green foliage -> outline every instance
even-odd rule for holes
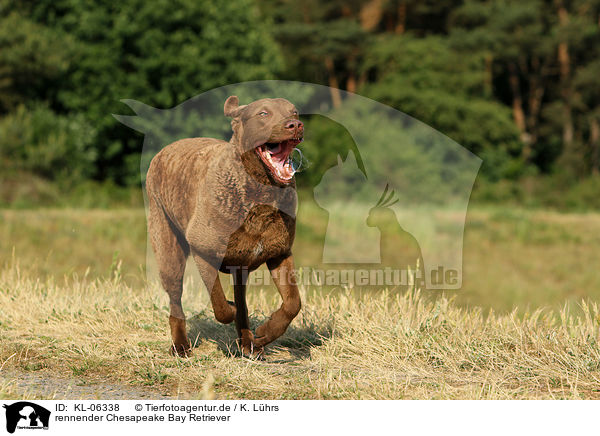
[[[140,137],[114,119],[110,114],[123,112],[124,107],[118,101],[125,98],[137,99],[153,106],[168,108],[209,89],[234,82],[272,78],[282,65],[278,49],[271,39],[251,0],[236,0],[219,4],[210,1],[180,0],[174,3],[166,0],[151,2],[136,0],[117,4],[107,1],[95,2],[76,0],[26,2],[1,0],[0,10],[16,10],[29,21],[22,32],[26,35],[40,34],[30,42],[5,43],[13,47],[10,57],[15,59],[15,63],[32,74],[39,70],[46,70],[46,64],[55,65],[64,55],[68,60],[68,68],[51,70],[60,73],[50,88],[52,92],[47,99],[50,107],[58,111],[81,116],[97,130],[95,145],[97,154],[94,178],[111,179],[119,183],[138,181]],[[30,99],[22,95],[17,101],[37,100],[44,95],[34,92]],[[19,88],[8,84],[10,92],[18,94]],[[20,27],[15,18],[9,18],[12,27]],[[21,62],[21,58],[31,58],[31,65]],[[12,76],[20,76],[20,71],[16,69]],[[43,44],[35,45],[38,38]]]
[[[94,170],[94,163],[96,159],[96,151],[93,147],[95,139],[95,131],[82,115],[57,115],[47,107],[39,106],[29,111],[20,105],[14,112],[0,120],[0,170],[4,175],[25,172],[33,173],[46,179],[61,182],[71,183],[92,177]]]
[[[284,78],[294,80],[325,83],[331,76],[331,69],[336,67],[343,79],[348,79],[362,62],[363,52],[369,47],[370,35],[358,21],[355,15],[360,8],[360,2],[338,1],[320,2],[316,0],[306,0],[300,5],[294,0],[265,0],[258,3],[264,16],[269,22],[273,22],[272,33],[281,46],[285,61]]]
[[[479,178],[476,183],[470,200],[477,204],[495,205],[500,204],[510,204],[516,207],[521,206],[533,209],[539,208],[550,209],[564,212],[571,211],[588,212],[600,209],[600,197],[598,193],[600,189],[600,176],[594,175],[586,178],[576,183],[571,180],[569,175],[562,174],[525,176],[518,180],[503,180],[496,182],[491,182],[483,178]]]
[[[481,175],[493,183],[525,177],[564,178],[570,189],[600,171],[600,53],[599,0],[552,1],[546,0],[341,1],[237,0],[216,3],[209,0],[134,0],[118,3],[102,0],[0,0],[0,130],[3,191],[25,173],[32,182],[29,191],[49,200],[60,187],[43,189],[44,181],[93,180],[124,186],[138,185],[142,137],[110,116],[128,112],[120,100],[129,98],[157,108],[171,108],[209,89],[236,82],[267,79],[286,79],[320,83],[365,95],[394,107],[435,128],[484,159]],[[313,187],[341,151],[344,157],[354,144],[339,125],[314,118],[306,130],[327,147],[308,142],[303,146],[314,167],[298,177],[300,186]],[[161,137],[170,138],[175,130],[194,132],[194,115],[174,120]],[[24,126],[37,125],[13,142],[17,126]],[[341,106],[343,95],[331,91],[333,106]],[[222,126],[215,120],[215,131]]]
[[[57,79],[65,72],[69,65],[69,58],[72,47],[72,40],[68,35],[34,22],[18,13],[5,10],[0,2],[0,59],[0,113],[15,109],[18,105],[27,101],[47,98],[51,97],[55,88]]]
[[[361,89],[362,93],[374,99],[395,107],[440,131],[484,159],[483,173],[493,180],[505,177],[515,177],[523,170],[518,157],[522,147],[518,131],[512,122],[510,111],[499,103],[483,98],[484,88],[483,59],[481,55],[461,53],[453,49],[447,41],[434,36],[424,38],[386,37],[381,38],[375,49],[366,57],[365,68],[378,79]]]
[[[515,0],[468,0],[452,12],[450,19],[452,26],[452,40],[455,45],[463,48],[479,52],[486,51],[501,59],[516,59],[534,54],[540,56],[548,53],[553,50],[554,39],[548,34],[548,24],[545,20],[548,13],[543,0],[529,0],[524,2]]]
[[[600,4],[595,0],[581,0],[573,2],[554,2],[546,0],[467,0],[450,14],[451,27],[450,40],[459,49],[486,53],[494,77],[495,97],[512,106],[515,119],[522,118],[521,134],[526,146],[523,150],[524,158],[536,165],[542,172],[568,171],[579,176],[588,175],[600,168],[599,140],[594,132],[594,124],[598,118],[596,110],[600,102],[593,79],[600,74],[600,65],[596,62],[600,40],[599,14]]]

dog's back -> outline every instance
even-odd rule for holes
[[[210,138],[187,138],[175,142],[162,149],[152,160],[146,177],[146,189],[150,201],[155,201],[181,232],[185,233],[186,228],[194,212],[198,198],[199,190],[203,189],[203,183],[211,165],[219,165],[218,156],[224,152],[223,147],[230,147],[229,143],[221,140]]]

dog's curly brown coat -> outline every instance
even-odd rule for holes
[[[302,306],[294,277],[294,264],[291,250],[294,238],[296,201],[295,182],[289,169],[288,158],[295,145],[302,140],[303,128],[294,105],[284,99],[262,99],[241,107],[236,96],[230,96],[225,103],[225,115],[232,117],[233,136],[229,142],[210,138],[193,138],[180,140],[165,147],[152,160],[145,182],[149,204],[148,227],[161,281],[170,298],[170,325],[174,352],[182,356],[189,355],[191,348],[186,332],[185,316],[181,303],[183,279],[187,257],[191,254],[208,290],[216,319],[225,324],[235,322],[243,355],[262,356],[265,346],[283,334]],[[250,329],[245,298],[247,273],[263,264],[267,264],[283,300],[280,308],[253,334]],[[227,301],[217,271],[234,274],[234,303]]]

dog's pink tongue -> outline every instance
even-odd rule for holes
[[[278,163],[276,164],[282,165],[285,161],[285,157],[286,159],[285,153],[281,152],[277,154],[272,154],[272,158],[273,162]]]

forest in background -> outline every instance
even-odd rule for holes
[[[331,102],[339,106],[342,96],[334,88],[361,94],[401,110],[435,128],[484,159],[473,196],[476,200],[582,210],[600,208],[600,56],[600,0],[445,0],[439,1],[389,0],[347,1],[233,0],[226,2],[174,0],[112,2],[105,0],[0,0],[0,205],[18,207],[42,205],[107,206],[117,204],[136,205],[141,203],[139,166],[142,136],[117,121],[111,113],[132,113],[120,100],[134,99],[159,108],[170,108],[214,87],[250,80],[281,79],[318,83],[332,87]],[[337,154],[344,133],[324,119],[307,119],[313,140],[304,151],[316,167],[327,162],[322,153]],[[299,188],[308,190],[322,171],[308,171],[299,175]]]

